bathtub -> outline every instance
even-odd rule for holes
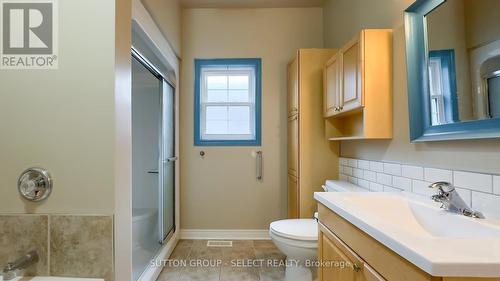
[[[158,209],[146,208],[133,208],[132,228],[133,248],[133,280],[136,280],[148,266],[151,260],[160,247],[159,240],[159,232]]]
[[[133,247],[135,249],[144,247],[144,244],[149,244],[152,239],[156,242],[158,234],[158,210],[150,208],[134,208],[133,211],[132,227]]]

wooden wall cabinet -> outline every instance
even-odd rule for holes
[[[333,140],[362,139],[392,139],[392,31],[387,29],[365,29],[340,49],[340,51],[330,58],[324,67],[324,113],[327,138]]]
[[[323,205],[319,203],[318,207],[319,215],[319,233],[318,260],[323,264],[318,269],[318,281],[500,281],[500,278],[448,277],[438,277],[430,275],[406,260]],[[347,266],[339,266],[342,262]]]
[[[323,115],[323,68],[326,61],[338,51],[334,49],[300,49],[288,66],[288,134],[288,218],[312,218],[316,208],[316,203],[312,194],[317,191],[322,191],[321,187],[325,180],[338,178],[338,143],[328,141],[325,135],[325,125]]]

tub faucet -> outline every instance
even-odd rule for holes
[[[451,212],[457,213],[468,217],[485,219],[484,215],[480,212],[472,210],[464,201],[454,187],[450,183],[446,182],[436,182],[429,185],[429,188],[437,189],[439,191],[434,195],[430,198],[436,202],[442,203],[441,208]]]
[[[7,264],[3,269],[2,275],[4,280],[10,280],[16,277],[16,275],[15,271],[18,270],[25,269],[30,266],[38,262],[39,260],[39,256],[37,252],[35,251],[30,251],[30,252],[12,262],[7,263]]]

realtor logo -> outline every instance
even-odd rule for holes
[[[55,69],[58,67],[57,54],[57,17],[56,0],[34,0],[30,1],[20,0],[0,0],[1,29],[0,60],[0,68],[5,69]]]

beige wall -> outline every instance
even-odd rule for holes
[[[483,0],[479,1],[475,0],[465,0],[465,9],[466,13],[468,48],[476,48],[486,44],[490,43],[499,39],[500,31],[500,18],[497,13],[500,9],[500,1],[494,0]]]
[[[150,14],[153,19],[156,23],[161,31],[167,39],[177,55],[177,56],[181,57],[181,15],[182,13],[180,0],[141,0],[147,10]]]
[[[324,5],[324,37],[325,47],[337,47],[341,46],[354,36],[362,28],[388,28],[402,23],[402,11],[414,1],[412,0],[325,0]]]
[[[84,1],[59,1],[59,70],[0,70],[0,160],[0,213],[114,213],[114,90],[115,76],[114,71],[115,1],[88,0]],[[17,193],[17,178],[23,170],[32,166],[46,167],[52,174],[54,179],[54,191],[49,199],[40,203],[27,203]]]
[[[188,9],[183,11],[183,57],[181,77],[181,164],[181,229],[266,229],[271,221],[286,216],[286,146],[286,129],[287,125],[286,104],[286,65],[299,47],[322,47],[322,8],[297,9],[293,8],[275,9]],[[263,68],[262,73],[262,109],[263,129],[262,147],[193,147],[193,112],[194,58],[245,58],[262,57]],[[255,159],[251,153],[262,149],[264,157],[264,180],[261,184],[255,180]],[[203,160],[198,153],[202,150],[207,153]]]
[[[375,160],[396,161],[419,164],[430,166],[472,170],[473,171],[498,173],[500,169],[500,140],[460,141],[451,141],[435,143],[409,144],[407,92],[403,19],[403,12],[414,0],[373,0],[369,1],[357,0],[327,0],[324,12],[325,21],[325,41],[326,47],[338,47],[361,28],[374,27],[394,28],[394,47],[393,68],[394,82],[393,86],[394,96],[394,138],[389,141],[346,141],[341,143],[341,155],[345,157],[352,157]]]

